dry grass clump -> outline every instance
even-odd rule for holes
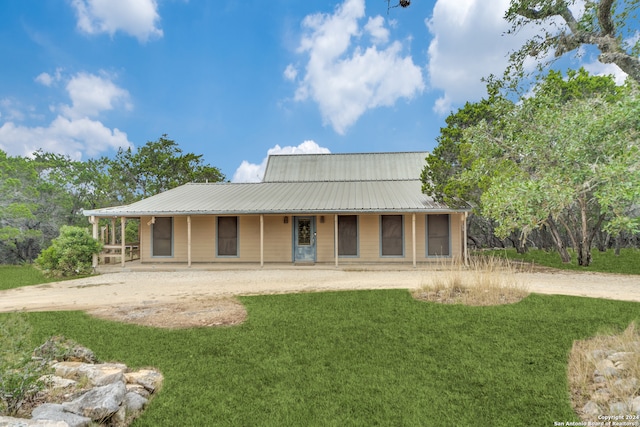
[[[568,380],[574,409],[586,421],[594,420],[594,414],[584,414],[585,405],[590,401],[596,403],[603,411],[608,412],[611,404],[620,402],[628,405],[633,400],[640,396],[640,332],[635,323],[631,323],[624,332],[616,335],[612,334],[602,334],[587,340],[574,342],[569,358],[568,369]]]
[[[471,257],[468,267],[460,262],[453,261],[449,264],[443,264],[435,271],[429,273],[427,283],[413,293],[414,297],[421,300],[452,304],[463,304],[475,306],[484,306],[515,303],[526,297],[529,293],[521,278],[516,274],[524,268],[508,260],[491,256],[487,257]]]

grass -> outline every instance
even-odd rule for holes
[[[46,277],[42,272],[34,266],[29,264],[23,265],[0,265],[0,290],[10,289],[20,287],[40,284],[57,281],[81,278],[87,276],[80,276],[64,278],[56,277]]]
[[[234,327],[169,330],[123,324],[92,318],[80,312],[28,313],[34,332],[34,347],[51,335],[62,334],[91,348],[100,359],[124,362],[134,368],[154,365],[165,375],[164,387],[134,426],[202,425],[327,426],[417,425],[444,426],[512,426],[553,425],[554,421],[580,421],[572,410],[567,377],[568,357],[574,341],[590,337],[602,329],[621,330],[638,317],[640,303],[572,297],[531,295],[517,304],[481,307],[448,305],[417,301],[405,290],[377,290],[254,296],[241,298],[249,313],[246,323]]]
[[[503,249],[489,250],[478,252],[481,254],[504,257],[511,259],[559,269],[596,272],[601,272],[627,274],[640,274],[640,249],[631,248],[621,249],[621,255],[617,257],[612,249],[605,252],[600,252],[594,249],[592,252],[592,262],[590,266],[586,267],[579,266],[577,263],[577,257],[574,251],[568,250],[572,256],[571,262],[567,264],[562,263],[559,254],[555,251],[531,250],[524,254],[519,254],[513,249]]]
[[[32,265],[0,265],[0,290],[5,290],[19,287],[45,283],[60,279],[46,278],[43,273]]]

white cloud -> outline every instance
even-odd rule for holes
[[[157,0],[72,0],[72,5],[75,9],[78,18],[77,25],[80,30],[90,34],[106,33],[113,36],[118,30],[135,37],[143,43],[151,38],[162,37],[163,31],[158,27],[159,19]]]
[[[410,56],[402,56],[402,44],[396,41],[387,46],[379,46],[388,42],[389,32],[384,26],[384,18],[377,16],[367,22],[364,26],[365,33],[370,35],[372,44],[365,46],[359,22],[365,15],[364,0],[345,0],[331,15],[318,13],[305,17],[302,24],[305,30],[299,45],[298,52],[308,54],[304,77],[298,83],[294,99],[299,102],[310,98],[318,104],[325,123],[329,123],[337,133],[344,134],[367,110],[383,106],[391,106],[400,98],[410,99],[425,88],[421,69],[414,64]]]
[[[131,105],[129,101],[129,92],[115,85],[110,79],[91,74],[81,72],[70,79],[66,86],[66,89],[72,102],[72,106],[64,106],[62,109],[65,116],[77,118],[86,116],[91,117],[97,116],[100,112],[105,111],[112,110],[115,105],[122,105],[127,109],[132,109]]]
[[[263,178],[269,155],[290,154],[305,154],[326,153],[330,153],[329,149],[320,146],[315,142],[311,140],[307,140],[297,146],[289,146],[281,147],[277,145],[271,148],[267,151],[267,155],[260,164],[254,164],[244,160],[242,162],[233,175],[232,182],[260,182]]]
[[[583,64],[583,67],[592,75],[604,76],[607,75],[612,75],[617,85],[623,85],[628,75],[623,71],[615,64],[604,64],[596,60],[590,63]]]
[[[16,125],[15,120],[24,118],[24,114],[19,115],[15,112],[6,117],[0,128],[0,149],[12,155],[28,156],[38,149],[68,155],[75,159],[80,159],[85,155],[92,157],[111,149],[132,147],[125,133],[116,128],[110,129],[101,122],[95,119],[101,112],[110,110],[121,105],[125,108],[130,108],[128,92],[117,86],[107,78],[85,73],[79,73],[69,79],[66,89],[72,103],[71,105],[63,105],[56,109],[59,114],[46,126],[34,126]],[[64,77],[44,77],[44,73],[35,78],[38,82],[44,84]],[[12,111],[13,104],[8,100],[3,100],[0,104],[1,109]]]
[[[289,64],[286,68],[284,72],[284,77],[288,80],[294,81],[296,79],[298,72],[296,68],[291,64]]]

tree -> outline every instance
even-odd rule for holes
[[[596,93],[586,90],[587,96],[568,96],[566,90],[557,90],[563,86],[575,85],[575,76],[584,77],[584,73],[574,73],[574,79],[563,84],[553,72],[548,80],[535,90],[534,95],[504,111],[497,124],[484,122],[466,130],[464,137],[471,141],[470,148],[475,158],[471,168],[463,173],[461,179],[470,182],[481,180],[486,184],[481,198],[482,213],[498,222],[497,234],[503,236],[514,230],[520,230],[523,239],[535,228],[547,226],[565,263],[570,259],[561,237],[561,226],[578,252],[579,265],[588,266],[591,260],[591,245],[596,233],[603,227],[612,233],[624,230],[635,232],[640,231],[640,221],[630,215],[631,210],[640,198],[640,165],[637,160],[640,155],[640,97],[628,86],[618,94]]]
[[[510,6],[504,17],[513,25],[508,33],[515,33],[529,25],[540,26],[540,33],[531,38],[518,50],[511,54],[509,66],[505,74],[509,77],[517,77],[522,75],[524,62],[529,57],[545,58],[550,52],[557,58],[587,45],[596,46],[600,52],[599,59],[601,63],[614,63],[634,80],[640,83],[640,38],[637,37],[636,28],[631,25],[637,23],[637,11],[640,0],[627,0],[620,2],[612,0],[584,0],[584,13],[577,17],[570,7],[576,4],[576,0],[511,0]],[[539,70],[545,67],[548,63],[540,63]]]
[[[156,141],[147,143],[135,152],[130,148],[126,150],[120,149],[109,166],[109,174],[112,178],[112,186],[120,203],[128,203],[148,197],[189,182],[218,182],[224,180],[224,176],[218,168],[203,163],[202,156],[191,153],[183,154],[182,150],[175,141],[168,139],[166,133]]]

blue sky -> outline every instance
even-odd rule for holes
[[[229,180],[248,181],[260,179],[268,153],[417,151],[433,149],[445,116],[468,101],[478,101],[485,93],[482,76],[503,73],[508,52],[518,47],[527,35],[504,36],[507,25],[502,19],[509,0],[415,0],[409,9],[388,9],[385,0],[244,0],[49,0],[45,1],[3,0],[0,4],[0,54],[3,60],[0,82],[0,148],[11,155],[27,155],[37,149],[65,154],[77,159],[114,155],[119,147],[138,147],[167,133],[185,151],[203,155],[204,162],[219,167]],[[590,72],[621,75],[616,66],[599,64],[593,55],[585,55],[581,62]]]

